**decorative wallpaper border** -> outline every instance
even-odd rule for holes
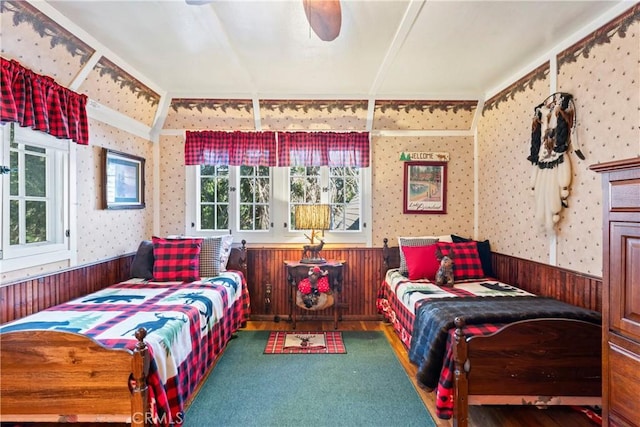
[[[311,110],[332,112],[335,111],[344,111],[349,110],[355,113],[358,111],[368,111],[368,101],[364,100],[271,100],[259,100],[261,110],[285,112],[283,111],[288,110],[299,111],[307,113]]]
[[[173,98],[171,102],[171,108],[177,112],[180,108],[188,110],[196,110],[200,112],[206,109],[215,110],[220,110],[224,112],[231,110],[251,112],[253,108],[252,100],[224,99],[211,99],[189,98]]]
[[[98,62],[95,67],[99,72],[99,75],[102,76],[106,75],[123,88],[127,88],[139,98],[142,98],[152,105],[158,105],[161,96],[146,86],[112,62],[103,56]]]
[[[380,100],[376,102],[375,109],[384,113],[388,110],[398,112],[402,111],[406,113],[410,113],[413,110],[432,113],[436,110],[457,112],[461,110],[466,111],[473,111],[477,106],[477,101],[469,100],[462,100],[458,101],[452,100],[429,100],[425,101],[419,100],[413,100],[409,101],[405,100]]]
[[[367,111],[369,103],[365,100],[270,100],[258,100],[261,111],[282,112],[289,110],[297,111],[306,113],[312,110],[333,112],[334,111],[344,111],[351,110],[354,114],[358,111]],[[231,110],[252,112],[253,104],[252,100],[234,99],[210,99],[188,98],[174,98],[171,103],[171,107],[175,112],[180,108],[191,110],[197,110],[201,112],[205,109],[226,111]]]
[[[547,62],[526,75],[509,86],[485,102],[482,114],[484,117],[484,113],[498,107],[500,103],[501,103],[514,98],[517,93],[524,92],[528,89],[532,88],[535,83],[539,80],[544,80],[550,72],[550,64]]]
[[[81,64],[85,64],[95,52],[95,50],[62,27],[43,13],[28,3],[23,1],[6,1],[0,1],[0,13],[8,12],[13,13],[13,26],[17,26],[22,23],[28,23],[41,38],[50,38],[50,45],[52,48],[62,44],[73,57],[79,56]]]
[[[640,2],[632,8],[618,17],[603,26],[557,55],[558,67],[558,71],[564,65],[577,61],[577,58],[581,55],[587,59],[591,50],[595,47],[606,43],[610,43],[612,38],[617,34],[622,38],[626,37],[626,33],[629,27],[636,21],[640,21]]]

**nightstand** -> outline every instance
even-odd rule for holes
[[[340,295],[342,291],[344,266],[347,263],[343,260],[328,260],[323,263],[312,264],[310,263],[302,263],[299,261],[284,261],[287,283],[291,289],[289,298],[290,308],[289,318],[292,323],[292,329],[296,328],[296,303],[298,283],[302,280],[309,277],[309,269],[317,266],[323,271],[328,271],[328,276],[329,284],[334,301],[332,307],[326,307],[333,310],[334,318],[334,329],[338,328],[339,311]]]

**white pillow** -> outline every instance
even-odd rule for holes
[[[221,241],[220,254],[220,271],[226,271],[226,267],[229,259],[232,247],[233,241],[233,235],[229,234],[221,237]]]

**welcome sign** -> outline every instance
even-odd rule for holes
[[[449,162],[449,153],[439,152],[401,152],[399,161],[430,161]]]

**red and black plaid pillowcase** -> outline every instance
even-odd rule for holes
[[[202,239],[165,239],[157,237],[152,237],[153,249],[153,254],[155,259],[153,267],[153,280],[158,281],[179,281],[190,282],[200,280],[199,263],[199,257],[201,249]]]
[[[485,278],[485,276],[480,259],[476,242],[462,242],[458,243],[438,242],[436,244],[442,254],[447,256],[452,253],[454,268],[454,280],[475,279]]]

